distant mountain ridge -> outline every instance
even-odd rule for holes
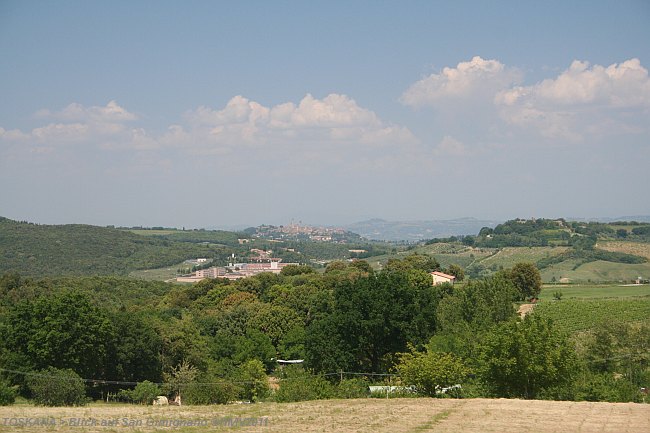
[[[494,227],[504,221],[490,220],[481,220],[474,218],[468,217],[463,218],[444,220],[396,221],[389,221],[382,219],[371,219],[343,226],[345,229],[358,234],[365,238],[373,240],[396,241],[418,241],[424,239],[438,238],[463,235],[475,235],[484,227]]]

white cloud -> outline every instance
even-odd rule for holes
[[[469,154],[467,147],[460,141],[448,135],[443,137],[443,138],[434,151],[435,155],[445,156],[443,155],[452,156],[465,156]]]
[[[310,174],[332,168],[343,169],[362,159],[372,162],[391,154],[388,162],[403,168],[399,161],[418,151],[418,141],[407,128],[382,121],[373,111],[360,106],[351,97],[340,94],[331,94],[321,99],[308,94],[297,103],[287,102],[268,107],[241,96],[232,97],[220,110],[202,106],[185,114],[181,123],[172,125],[162,134],[137,126],[138,117],[111,100],[106,106],[87,107],[74,103],[59,111],[42,110],[37,113],[37,118],[50,122],[27,131],[0,129],[0,144],[5,155],[25,159],[37,154],[45,154],[70,164],[78,160],[82,148],[86,156],[98,151],[104,152],[97,162],[101,165],[121,164],[134,165],[138,160],[175,161],[179,164],[201,163],[203,167],[229,173],[239,172],[243,169],[264,170],[271,166],[276,170],[292,173],[303,171]]]
[[[554,79],[547,79],[535,85],[526,87],[519,87],[505,91],[498,95],[496,99],[497,103],[508,105],[531,101],[541,105],[558,106],[595,104],[612,107],[625,107],[650,106],[650,80],[647,70],[640,63],[639,59],[634,58],[620,64],[613,64],[607,67],[596,65],[590,67],[589,63],[576,60],[571,64],[569,68]]]
[[[266,107],[241,96],[234,96],[222,110],[213,110],[207,107],[201,107],[185,115],[189,125],[189,129],[174,130],[175,136],[182,132],[189,147],[204,153],[214,153],[221,146],[232,147],[247,145],[258,146],[268,144],[299,148],[311,143],[327,147],[343,143],[364,144],[379,144],[412,142],[416,140],[407,128],[382,122],[375,113],[360,106],[348,96],[339,94],[331,94],[322,99],[315,98],[308,93],[297,105],[291,102],[284,103],[271,107]]]
[[[433,74],[411,85],[403,94],[400,99],[403,104],[414,107],[429,106],[435,106],[443,104],[449,100],[492,99],[497,92],[508,88],[520,81],[521,75],[517,69],[508,67],[497,60],[485,60],[477,55],[467,62],[460,62],[455,68],[446,67],[438,74]]]
[[[60,111],[51,112],[47,109],[39,110],[36,114],[37,117],[50,118],[61,121],[68,122],[106,123],[118,123],[136,120],[137,116],[118,105],[116,101],[112,100],[105,106],[96,106],[86,107],[78,103],[72,103]]]
[[[21,131],[16,129],[12,130],[7,130],[1,127],[0,128],[0,140],[17,141],[26,139],[30,136]]]
[[[631,59],[619,64],[613,64],[607,67],[596,65],[590,66],[588,62],[574,61],[569,68],[553,79],[547,79],[530,86],[516,87],[500,92],[494,99],[503,120],[510,124],[526,128],[533,128],[546,137],[567,139],[573,141],[582,140],[586,134],[638,133],[644,130],[639,124],[648,123],[648,114],[647,110],[650,106],[650,80],[647,69],[643,67],[638,59]],[[607,129],[600,126],[608,125]]]
[[[36,118],[52,119],[57,121],[34,128],[29,133],[16,130],[10,131],[0,130],[0,138],[9,142],[22,141],[40,145],[45,144],[50,148],[60,144],[87,142],[91,142],[99,140],[115,139],[124,140],[130,133],[125,123],[138,119],[135,115],[129,112],[114,101],[110,101],[106,106],[97,106],[85,107],[81,104],[73,103],[56,113],[46,109],[36,112]]]

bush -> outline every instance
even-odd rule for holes
[[[322,377],[313,375],[303,370],[302,367],[286,367],[283,372],[280,387],[274,396],[277,402],[291,402],[311,400],[326,399],[334,397],[335,393],[331,384]]]
[[[367,380],[363,379],[344,379],[336,386],[335,393],[337,398],[349,399],[352,398],[360,398],[367,397],[369,393]]]
[[[219,382],[219,379],[205,376],[201,379],[206,381],[190,383],[185,389],[182,396],[184,404],[195,405],[226,404],[236,400],[241,389],[229,382]]]
[[[83,406],[86,402],[85,386],[82,379],[72,369],[58,369],[50,366],[49,368],[42,370],[36,375],[32,377],[28,380],[28,386],[32,393],[34,401],[37,405],[50,406]]]
[[[161,390],[156,384],[146,380],[145,381],[138,383],[136,387],[132,390],[124,390],[119,394],[131,401],[141,404],[153,404],[153,401],[161,394]]]
[[[267,397],[269,393],[269,388],[268,379],[265,372],[264,364],[259,360],[255,359],[245,363],[239,368],[240,372],[239,377],[242,383],[242,391],[241,396],[243,400],[254,402]]]
[[[452,388],[464,381],[469,372],[467,368],[461,360],[452,354],[429,352],[424,353],[412,351],[400,354],[400,360],[397,368],[403,380],[406,384],[415,386],[417,392],[423,395],[433,397],[437,396],[442,393],[444,389]]]
[[[16,391],[15,387],[11,387],[4,381],[0,380],[0,406],[6,406],[15,403]]]
[[[603,402],[642,402],[642,397],[639,388],[623,377],[617,379],[613,373],[593,373],[586,375],[578,385],[575,400],[581,400]]]

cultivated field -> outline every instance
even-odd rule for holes
[[[505,268],[510,268],[520,262],[530,262],[535,263],[542,259],[562,254],[569,248],[565,247],[505,247],[498,251],[497,253],[486,258],[480,262],[483,265],[488,268],[492,266],[502,266]]]
[[[648,258],[650,261],[650,243],[633,242],[625,241],[599,241],[597,245],[600,248],[609,251],[620,252],[624,253],[637,255]]]
[[[650,297],[643,297],[612,298],[574,299],[563,299],[559,301],[548,300],[538,303],[534,309],[534,313],[548,317],[553,320],[555,327],[569,333],[592,329],[606,322],[614,321],[627,322],[646,322],[650,320]]]
[[[544,301],[553,299],[555,292],[562,292],[562,300],[573,299],[616,298],[643,297],[650,299],[650,285],[646,284],[640,285],[625,285],[617,284],[595,285],[585,285],[545,284],[540,294],[539,299]]]
[[[602,261],[597,261],[581,264],[576,260],[567,260],[560,263],[541,270],[542,279],[546,282],[551,281],[553,277],[558,281],[562,278],[568,278],[572,282],[631,282],[639,276],[646,278],[650,278],[650,262],[638,264],[627,264]]]
[[[156,431],[191,432],[345,432],[390,433],[455,432],[544,433],[559,432],[586,433],[590,432],[637,433],[650,431],[650,406],[646,404],[622,403],[561,402],[543,401],[472,399],[463,400],[418,398],[420,399],[367,399],[316,401],[286,404],[268,403],[244,405],[182,407],[166,407],[111,405],[95,405],[79,408],[48,408],[21,406],[0,407],[0,431],[25,433],[58,432],[127,432],[131,433]],[[19,418],[49,418],[54,425],[46,426],[14,426]],[[182,427],[154,427],[155,422],[159,425],[185,423]],[[114,421],[114,426],[101,426],[102,420],[106,424]]]

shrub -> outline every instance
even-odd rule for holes
[[[72,369],[58,369],[50,366],[49,368],[42,370],[36,375],[32,377],[28,380],[28,386],[32,393],[34,401],[37,405],[50,406],[80,406],[86,403],[85,387],[82,379]]]
[[[331,398],[335,396],[334,390],[331,384],[322,377],[313,375],[303,370],[302,367],[286,367],[283,372],[279,388],[275,396],[277,402],[292,402],[310,400],[314,400]]]
[[[435,396],[443,392],[443,389],[451,388],[464,381],[469,372],[462,360],[451,354],[430,352],[423,353],[413,351],[400,354],[400,360],[397,367],[404,382],[409,385],[414,385],[419,393],[428,396]]]
[[[367,380],[363,379],[344,379],[336,386],[335,391],[335,396],[338,398],[348,399],[351,398],[360,398],[367,397],[369,393]]]
[[[0,380],[0,406],[6,406],[15,403],[16,391],[15,387],[11,387],[4,381]]]
[[[228,382],[220,382],[216,379],[212,377],[205,377],[201,378],[206,382],[194,382],[189,384],[185,389],[183,395],[183,404],[195,405],[226,404],[236,400],[240,390],[237,386]]]
[[[155,399],[161,394],[161,390],[156,384],[146,380],[145,381],[138,383],[136,387],[132,390],[123,390],[120,394],[129,400],[141,404],[152,404]]]
[[[239,368],[240,372],[239,376],[242,383],[242,399],[254,402],[267,397],[269,393],[269,386],[263,363],[259,360],[255,359],[245,363]]]

